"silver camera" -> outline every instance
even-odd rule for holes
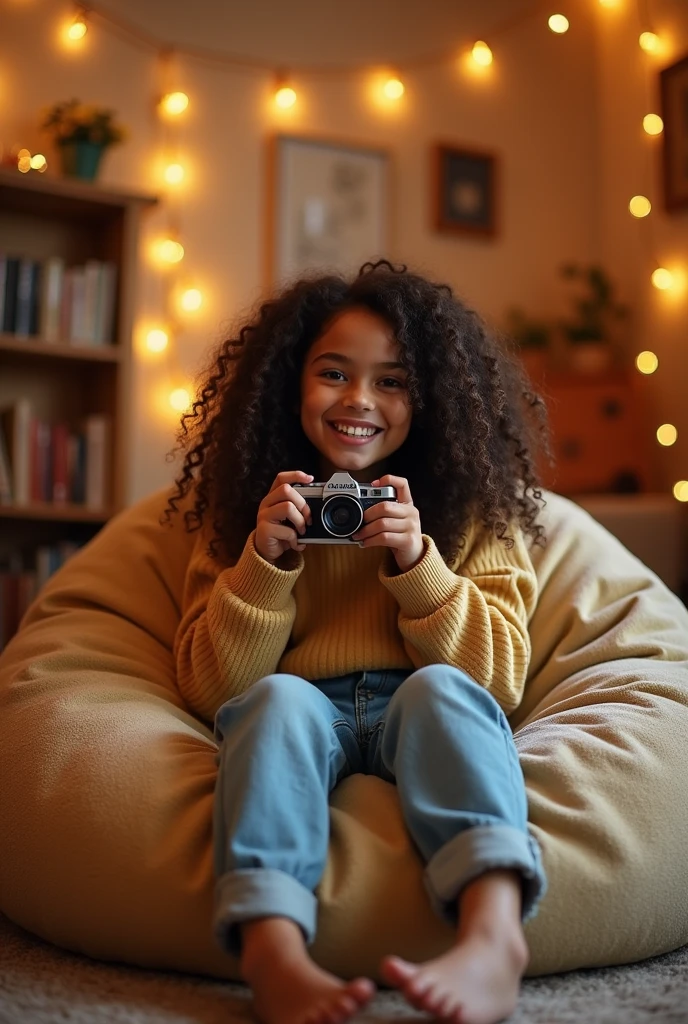
[[[337,472],[327,482],[315,482],[309,485],[292,485],[306,500],[311,510],[312,524],[306,528],[305,534],[299,537],[299,544],[339,544],[351,542],[352,536],[363,524],[363,514],[366,509],[378,503],[396,499],[396,490],[393,486],[375,487],[358,483],[346,472]]]

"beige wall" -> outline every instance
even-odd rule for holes
[[[206,346],[220,336],[222,324],[255,299],[263,286],[267,138],[276,131],[316,134],[387,147],[391,156],[394,182],[392,255],[448,280],[487,317],[497,321],[514,302],[536,313],[554,313],[561,301],[556,269],[565,259],[590,260],[601,254],[629,297],[642,297],[641,330],[656,339],[665,375],[650,384],[669,417],[688,426],[680,404],[681,340],[686,301],[662,304],[649,286],[624,202],[637,188],[632,171],[645,160],[645,143],[634,126],[643,87],[627,11],[595,28],[595,4],[582,0],[567,37],[554,37],[538,19],[527,20],[500,38],[493,74],[478,82],[450,63],[404,74],[408,95],[393,113],[369,103],[367,79],[362,74],[316,79],[295,75],[301,101],[295,111],[278,116],[271,102],[271,75],[225,69],[180,58],[178,66],[179,86],[189,93],[192,103],[180,137],[181,158],[188,168],[188,183],[174,207],[164,206],[149,218],[146,244],[164,227],[172,208],[180,222],[187,255],[181,271],[204,290],[207,300],[201,315],[186,325],[176,342],[180,375],[189,376],[201,364]],[[94,23],[81,52],[67,54],[57,41],[60,19],[70,9],[61,3],[26,0],[22,4],[5,2],[0,13],[0,140],[40,148],[36,123],[42,106],[72,96],[115,106],[130,129],[130,140],[107,155],[101,181],[144,191],[160,191],[159,158],[165,137],[153,111],[160,80],[155,58]],[[495,241],[466,241],[433,233],[429,223],[429,145],[439,139],[491,149],[500,154],[503,168],[502,225]],[[130,492],[132,501],[169,480],[173,469],[163,458],[173,439],[176,418],[164,405],[169,382],[162,360],[137,352]],[[147,263],[145,252],[137,306],[140,327],[158,321],[164,313],[167,285],[162,274]],[[678,238],[684,218],[658,220],[662,243],[685,264],[688,244]],[[266,17],[262,26],[261,47],[283,57],[279,27]],[[666,475],[688,476],[688,456],[678,448],[664,457]],[[687,24],[677,25],[683,0],[666,0],[662,8],[674,12],[677,50],[688,48]],[[217,48],[236,49],[232,39],[217,38]],[[356,53],[341,52],[341,61],[356,60]],[[242,22],[241,5],[236,5],[235,20]]]
[[[688,403],[685,398],[688,382],[688,209],[668,216],[662,208],[662,137],[650,138],[641,130],[644,113],[660,111],[658,70],[688,54],[688,5],[685,0],[668,0],[650,7],[655,17],[653,27],[663,41],[661,53],[648,57],[637,44],[639,32],[648,26],[639,23],[636,4],[624,2],[617,11],[599,11],[598,81],[599,85],[601,254],[606,264],[614,269],[632,303],[635,316],[634,339],[636,350],[651,349],[659,356],[659,370],[645,381],[652,428],[668,421],[678,427],[678,442],[668,449],[655,445],[659,482],[670,491],[675,481],[688,479]],[[675,271],[683,284],[673,292],[658,292],[650,282],[651,273],[659,263]],[[639,193],[649,197],[654,207],[649,217],[639,221],[628,215],[628,198]]]

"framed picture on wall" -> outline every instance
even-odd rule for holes
[[[432,208],[433,224],[436,230],[453,234],[491,237],[497,234],[497,157],[493,154],[441,143],[432,148]]]
[[[664,199],[666,210],[672,211],[688,207],[688,55],[681,60],[660,72],[660,82],[662,109],[662,116],[664,124],[663,158],[664,170]]]
[[[386,151],[305,137],[277,136],[272,141],[269,232],[269,276],[272,283],[279,283],[309,271],[333,270],[348,273],[354,272],[366,261],[386,255],[389,241],[389,160]]]

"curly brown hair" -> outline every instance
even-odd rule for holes
[[[384,260],[365,264],[353,279],[333,274],[302,278],[259,306],[236,335],[220,343],[189,412],[182,417],[174,452],[185,451],[184,461],[161,521],[167,523],[189,491],[194,503],[183,512],[187,530],[198,529],[208,520],[212,527],[211,554],[237,559],[255,525],[259,505],[279,471],[298,468],[317,477],[319,455],[302,431],[298,410],[301,371],[307,351],[334,318],[349,308],[362,308],[383,318],[392,327],[406,371],[413,414],[409,437],[389,461],[389,472],[407,477],[424,532],[431,535],[447,562],[457,557],[468,521],[476,516],[509,546],[508,523],[514,521],[538,543],[544,542],[544,529],[535,521],[544,502],[538,483],[536,463],[539,450],[549,452],[544,402],[532,390],[517,361],[488,332],[480,318],[453,295],[452,289]]]

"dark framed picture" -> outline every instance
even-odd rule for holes
[[[455,234],[491,237],[497,234],[497,187],[498,161],[495,154],[466,149],[447,144],[436,144],[432,150],[433,173],[433,219],[436,230]]]
[[[666,210],[673,211],[688,207],[688,56],[661,71],[660,76],[662,115],[664,126],[663,159],[664,169],[664,200]]]

